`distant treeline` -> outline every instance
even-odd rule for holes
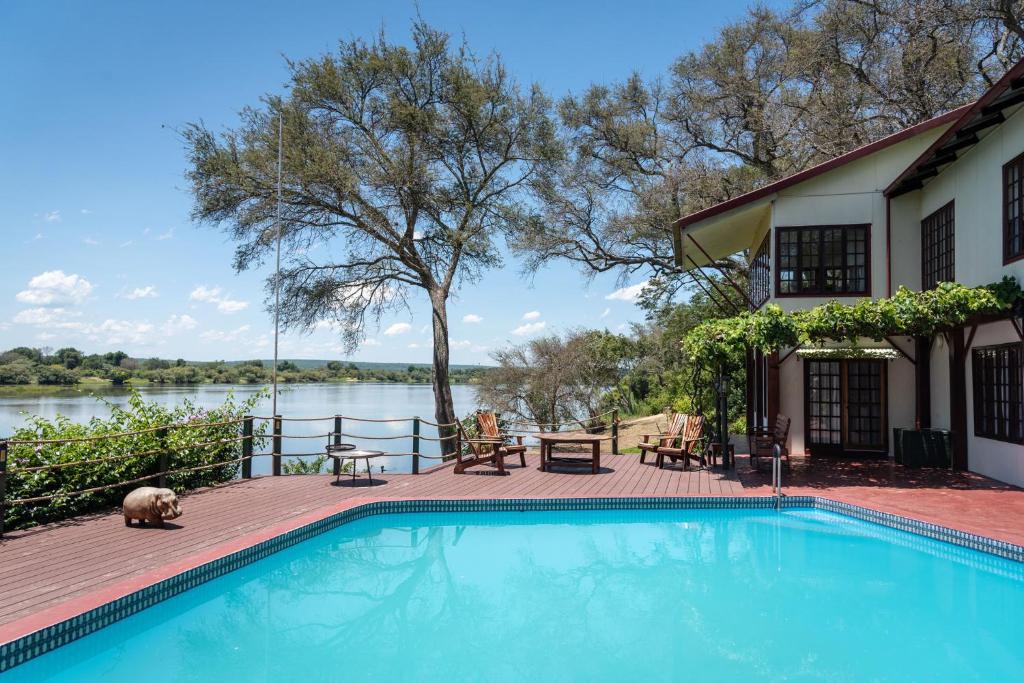
[[[17,347],[0,354],[0,385],[70,385],[102,381],[117,385],[129,383],[176,384],[225,383],[264,384],[272,379],[271,363],[260,360],[240,361],[191,362],[183,359],[171,360],[156,358],[136,359],[121,351],[98,354],[86,354],[72,347],[62,348],[52,352],[48,349]],[[431,370],[429,365],[370,364],[362,365],[351,362],[331,361],[319,362],[282,360],[278,364],[278,380],[285,383],[352,381],[400,383],[431,383]],[[487,370],[482,367],[452,367],[450,374],[452,383],[473,383]]]

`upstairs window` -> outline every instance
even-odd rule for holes
[[[1021,398],[1024,387],[1024,371],[1022,367],[1021,343],[975,348],[973,352],[972,374],[974,409],[974,431],[977,436],[1017,443],[1024,443],[1024,403]]]
[[[777,257],[778,263],[776,288],[778,296],[797,295],[865,295],[869,295],[870,225],[835,225],[822,226],[781,227],[777,229]]]
[[[1003,250],[1004,264],[1024,257],[1024,227],[1022,227],[1022,216],[1024,216],[1024,192],[1022,186],[1024,179],[1024,154],[1003,166]]]
[[[939,282],[955,282],[954,253],[954,203],[950,202],[922,220],[922,290],[933,289]]]
[[[769,244],[769,239],[767,234],[750,263],[748,283],[748,293],[753,309],[760,308],[770,298],[770,280],[771,274]]]

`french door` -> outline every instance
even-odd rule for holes
[[[834,454],[887,451],[886,386],[885,366],[883,361],[867,360],[809,360],[805,360],[805,443],[810,454]]]

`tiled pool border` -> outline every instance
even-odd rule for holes
[[[199,564],[134,590],[102,604],[0,644],[0,673],[156,604],[168,598],[339,526],[371,515],[412,512],[562,511],[567,510],[638,509],[771,509],[776,501],[771,497],[641,497],[635,498],[397,500],[372,500],[335,512],[262,540],[253,539],[251,544],[207,560],[203,556]],[[937,525],[816,496],[794,496],[782,498],[782,507],[824,510],[1024,563],[1024,547]]]

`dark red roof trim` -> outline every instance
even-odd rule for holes
[[[883,193],[889,197],[906,179],[910,177],[924,164],[932,159],[937,151],[942,147],[990,104],[1011,86],[1013,82],[1024,75],[1024,59],[1016,64],[1009,70],[978,99],[972,104],[953,111],[964,111],[958,120],[915,160],[895,179],[889,185]]]
[[[946,113],[919,123],[822,163],[747,193],[700,211],[688,215],[678,220],[675,224],[681,229],[689,225],[723,213],[764,197],[832,170],[933,128],[958,119],[973,105],[965,105]]]

